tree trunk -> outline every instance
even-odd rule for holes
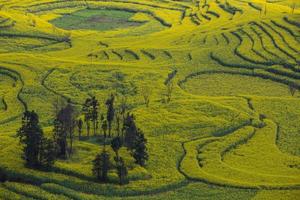
[[[94,136],[96,136],[96,120],[93,120],[93,126]]]
[[[109,133],[108,136],[111,137],[111,122],[109,122],[108,125],[108,129]]]
[[[63,141],[60,142],[60,156],[64,158],[65,160],[67,158],[66,151],[67,147],[66,138],[64,138]]]
[[[116,153],[117,161],[119,161],[119,151],[118,150],[114,153]]]
[[[80,128],[79,130],[78,134],[79,132],[78,139],[81,140],[81,136],[82,130]]]
[[[117,123],[117,135],[119,138],[120,134],[120,120],[118,118]]]
[[[71,129],[69,133],[70,143],[70,153],[69,154],[71,155],[73,151],[73,132]]]
[[[87,123],[87,136],[89,139],[90,131],[90,125],[88,121]]]

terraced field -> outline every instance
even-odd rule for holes
[[[203,1],[183,0],[0,0],[0,178],[6,175],[6,182],[0,182],[0,199],[8,200],[25,199],[60,199],[64,200],[131,199],[270,199],[297,200],[300,195],[300,4],[298,0],[209,0]],[[58,160],[51,172],[26,168],[21,157],[21,147],[15,133],[21,124],[22,113],[27,109],[36,111],[39,115],[45,134],[50,136],[53,128],[53,105],[56,100],[69,100],[79,111],[86,98],[94,96],[101,102],[100,111],[106,113],[105,102],[110,93],[116,93],[116,104],[120,105],[125,99],[138,124],[148,139],[149,160],[144,168],[136,165],[126,149],[122,147],[120,154],[128,166],[130,183],[122,186],[117,184],[117,171],[109,172],[110,184],[97,183],[92,174],[92,162],[101,147],[97,137],[74,141],[74,154],[69,160]],[[166,102],[167,82],[174,83],[170,102]],[[144,104],[144,93],[151,91],[149,107]],[[111,148],[107,147],[110,154],[114,154]]]

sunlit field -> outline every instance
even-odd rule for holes
[[[300,196],[300,0],[46,0],[0,0],[0,200],[89,200],[124,199],[224,200],[298,200]],[[26,143],[20,135],[22,128],[29,121],[24,114],[26,110],[38,114],[38,125],[29,137],[42,130],[41,143]],[[46,167],[33,165],[26,155],[34,156],[33,149],[26,152],[26,145],[38,145],[41,151],[35,157],[50,165]],[[108,168],[106,180],[96,174],[97,157],[103,161],[98,163],[101,169]],[[71,123],[63,123],[67,108],[71,108],[73,113]],[[100,156],[104,152],[108,155],[107,166]],[[63,139],[66,143],[65,156],[61,152]],[[87,104],[88,100],[97,100],[97,104]],[[120,139],[120,146],[114,147],[116,140]],[[65,134],[64,139],[55,133]]]

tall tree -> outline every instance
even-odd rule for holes
[[[20,142],[23,146],[23,154],[22,158],[26,161],[26,166],[31,167],[39,167],[40,165],[39,159],[40,147],[43,136],[43,132],[39,124],[39,119],[37,114],[33,111],[25,111],[22,118],[22,125],[20,129],[18,130],[17,134],[18,138],[19,136]]]
[[[107,122],[105,119],[102,124],[102,128],[104,136],[105,139],[107,136],[107,131],[108,127]]]
[[[128,183],[127,177],[128,173],[128,171],[124,161],[119,155],[119,151],[122,146],[122,139],[119,137],[115,137],[111,142],[111,147],[115,153],[116,155],[114,159],[116,163],[116,166],[118,174],[119,180],[119,184],[122,185]]]
[[[41,166],[46,169],[50,169],[53,166],[56,159],[56,152],[54,142],[53,140],[43,137],[41,142],[40,153],[40,162]]]
[[[26,166],[36,168],[42,167],[48,169],[54,164],[56,156],[55,153],[54,142],[51,140],[44,137],[43,132],[39,124],[39,119],[37,114],[33,111],[25,111],[22,118],[22,127],[18,130],[17,135],[19,137],[20,141],[23,146],[23,154],[22,158],[26,161]]]
[[[128,107],[127,103],[127,99],[124,95],[121,99],[120,106],[119,105],[120,109],[119,107],[120,111],[121,116],[122,114],[123,120],[124,122],[126,115],[126,114]]]
[[[110,164],[109,161],[109,155],[108,153],[104,148],[101,154],[97,154],[94,160],[93,161],[93,167],[92,171],[93,173],[96,177],[96,179],[102,182],[107,182],[108,180],[108,173]]]
[[[125,96],[124,95],[121,99],[119,107],[119,112],[122,118],[122,122],[124,122],[122,123],[124,126],[124,123],[126,116],[127,108],[128,110],[127,100]],[[121,129],[122,136],[121,137],[123,141],[124,139],[124,132],[125,130],[123,125]]]
[[[65,129],[62,120],[61,122],[58,118],[54,120],[54,125],[53,134],[55,145],[56,153],[57,157],[59,157],[65,159],[67,158],[67,133]]]
[[[119,157],[121,158],[116,159],[116,164],[117,172],[119,179],[119,184],[122,185],[127,184],[129,182],[127,177],[128,175],[128,171],[124,161],[123,158]]]
[[[100,135],[101,135],[101,132],[102,132],[103,135],[104,135],[104,132],[103,132],[102,126],[105,120],[105,118],[103,114],[100,115],[100,119],[99,119]],[[102,131],[101,131],[102,130]]]
[[[64,107],[65,107],[66,102],[64,101],[65,100],[59,97],[57,97],[52,103],[53,112],[53,116],[56,117],[57,117],[58,114],[60,110]]]
[[[65,132],[69,137],[70,144],[69,147],[69,154],[72,154],[73,150],[74,128],[75,130],[76,122],[76,114],[74,106],[72,105],[70,100],[68,100],[67,106],[60,110],[60,111],[57,117],[58,120],[62,123],[63,129]]]
[[[137,134],[137,127],[135,123],[135,120],[133,115],[128,113],[123,126],[125,135],[124,136],[124,140],[125,146],[129,148],[130,149],[132,148],[134,143],[133,143],[135,138]]]
[[[78,132],[78,136],[79,140],[81,140],[82,132],[83,122],[81,118],[77,121]]]
[[[120,112],[116,112],[116,118],[115,116],[116,120],[116,129],[117,135],[119,138],[121,131],[121,116]]]
[[[93,96],[90,103],[91,105],[91,121],[93,122],[93,126],[94,136],[96,135],[97,127],[98,111],[99,105],[98,100],[94,97]]]
[[[116,137],[112,139],[111,143],[111,147],[115,153],[116,154],[116,158],[118,161],[119,157],[119,150],[122,146],[123,145],[122,141],[120,137]]]
[[[145,137],[143,132],[139,129],[138,128],[137,135],[134,140],[132,151],[131,151],[136,163],[140,165],[141,166],[145,166],[145,164],[149,157],[147,151],[147,146],[146,148],[147,141]]]
[[[91,100],[90,98],[89,99],[88,97],[83,105],[82,111],[84,115],[84,120],[86,124],[87,133],[87,137],[91,136],[90,135],[90,122],[92,118]]]
[[[112,123],[114,119],[115,110],[114,107],[114,100],[115,98],[113,94],[110,95],[112,96],[108,99],[107,99],[106,103],[107,109],[107,115],[108,129],[108,133],[109,137],[111,137]]]

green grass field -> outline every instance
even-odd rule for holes
[[[118,10],[80,10],[70,14],[64,15],[51,21],[50,22],[56,26],[68,30],[77,30],[82,29],[93,30],[97,30],[104,31],[108,30],[124,28],[141,25],[141,22],[130,21],[130,18],[134,16],[134,13]]]
[[[197,2],[193,0],[35,0],[0,0],[0,177],[5,174],[7,181],[0,183],[0,200],[47,200],[162,199],[267,200],[297,200],[300,195],[300,6],[299,0],[209,0]],[[22,113],[27,109],[37,111],[46,136],[50,137],[53,127],[54,110],[53,103],[58,100],[71,99],[72,103],[79,111],[86,98],[94,96],[100,101],[100,113],[106,113],[105,101],[111,93],[116,93],[116,107],[125,99],[130,110],[135,116],[138,127],[142,129],[148,141],[149,160],[145,167],[138,166],[124,147],[119,151],[127,166],[130,183],[122,186],[118,185],[117,171],[113,170],[108,174],[111,183],[98,183],[92,175],[92,161],[103,145],[98,137],[74,141],[74,153],[70,159],[57,161],[51,171],[36,170],[25,167],[21,155],[23,150],[15,133],[21,124]],[[167,86],[163,83],[169,80],[168,76],[176,70],[176,74],[171,80],[174,84],[171,101],[166,101]],[[148,108],[144,102],[144,94],[150,91],[150,102]],[[108,153],[113,156],[113,150],[107,146]],[[295,89],[295,94],[291,95],[291,88]],[[113,123],[113,135],[117,128]],[[87,134],[84,126],[83,137]]]

